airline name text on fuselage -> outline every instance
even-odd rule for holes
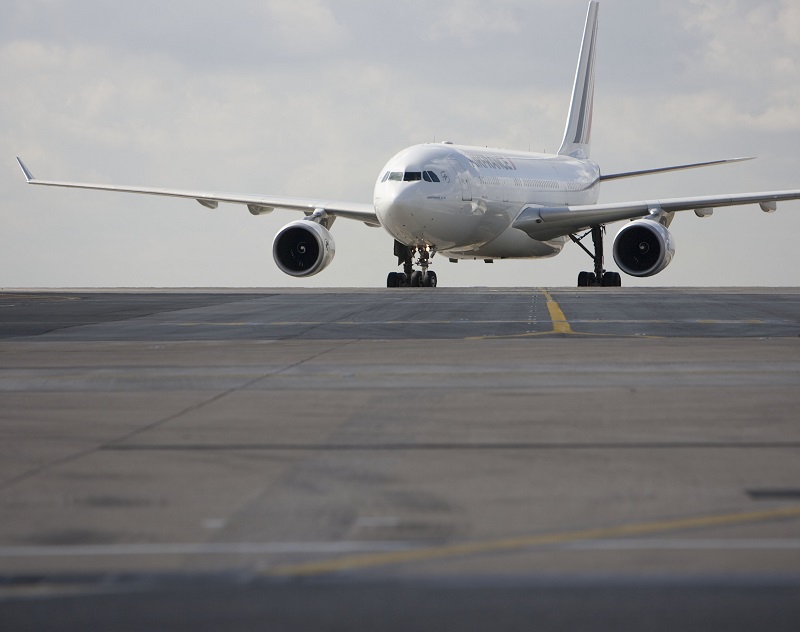
[[[468,156],[471,163],[477,168],[484,168],[504,170],[517,170],[517,168],[511,159],[503,156],[493,156],[477,154],[472,154]]]

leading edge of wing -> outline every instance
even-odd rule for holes
[[[591,205],[583,205],[556,207],[547,207],[532,205],[524,206],[512,227],[522,230],[535,239],[548,239],[569,234],[593,226],[641,217],[660,212],[674,212],[753,204],[766,205],[765,210],[773,211],[775,203],[800,199],[800,190],[766,192],[705,196]]]
[[[97,184],[36,179],[20,158],[16,158],[28,183],[35,185],[139,194],[192,199],[209,208],[215,208],[220,203],[245,204],[253,215],[266,214],[275,209],[282,209],[294,211],[301,211],[308,214],[320,209],[333,216],[360,221],[370,226],[379,227],[380,223],[371,204],[363,203],[345,202],[300,198],[200,191],[191,191],[166,188]]]

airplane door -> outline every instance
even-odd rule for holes
[[[462,190],[462,201],[472,201],[472,191],[471,184],[469,179],[468,166],[456,157],[451,157],[449,160],[454,168]]]

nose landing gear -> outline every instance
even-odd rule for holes
[[[428,247],[409,247],[395,240],[394,247],[394,253],[398,258],[398,265],[403,265],[404,272],[390,272],[387,278],[387,287],[391,288],[400,287],[437,287],[437,274],[428,268],[437,249]],[[416,263],[422,270],[414,270],[414,255],[418,256]]]

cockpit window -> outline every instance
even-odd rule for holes
[[[423,180],[436,183],[440,182],[439,177],[432,171],[428,170],[423,172],[410,171],[402,172],[386,172],[382,177],[381,182],[394,181],[400,181],[411,182]]]

